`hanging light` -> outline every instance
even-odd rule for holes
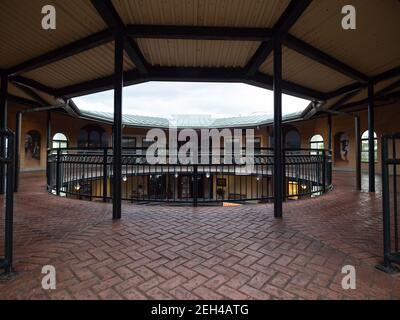
[[[260,177],[258,175],[256,179],[258,182],[260,179]]]
[[[210,178],[210,173],[208,172],[207,171],[206,176],[207,179]]]
[[[178,178],[179,174],[177,173],[175,173],[174,177],[175,175],[175,178]]]
[[[127,180],[127,176],[125,174],[122,179],[125,183]]]

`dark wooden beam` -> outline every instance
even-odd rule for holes
[[[99,79],[91,80],[61,88],[55,90],[55,96],[61,96],[67,98],[76,97],[84,95],[91,94],[103,91],[112,89],[114,76],[110,75]],[[126,86],[140,83],[148,81],[144,78],[142,74],[136,70],[124,72],[124,85]]]
[[[274,36],[278,36],[283,37],[290,29],[295,23],[311,2],[311,0],[292,0],[274,26],[272,30]],[[256,52],[247,64],[245,68],[248,75],[252,75],[256,73],[259,69],[259,68],[268,57],[273,50],[273,44],[272,40],[267,42],[263,42],[257,50]]]
[[[41,107],[42,105],[36,101],[20,97],[13,95],[8,95],[8,100],[17,104],[32,107]]]
[[[46,106],[49,105],[48,101],[47,101],[43,98],[35,91],[29,87],[24,86],[17,83],[15,83],[13,84],[30,97],[40,105],[42,106]]]
[[[311,59],[332,69],[356,80],[365,83],[367,83],[369,79],[368,76],[351,67],[331,56],[314,47],[303,41],[289,34],[288,33],[284,39],[284,45],[289,48]]]
[[[321,101],[325,100],[325,93],[288,81],[282,79],[282,89],[284,93],[292,95],[301,98],[311,100],[317,100]],[[252,76],[248,76],[245,78],[245,82],[251,84],[255,85],[262,84],[264,88],[271,89],[273,88],[273,76],[259,72]]]
[[[393,93],[389,93],[400,86],[400,80],[396,80],[396,81],[383,88],[375,93],[374,98],[374,100],[379,101],[390,99],[395,97],[396,96],[391,94]],[[342,104],[335,109],[346,109],[351,108],[362,105],[367,105],[368,101],[368,97],[360,100],[345,104]]]
[[[126,36],[126,27],[112,3],[111,0],[91,0],[93,5],[107,25],[113,32],[115,36],[122,33]],[[126,37],[124,48],[126,52],[139,71],[143,74],[147,74],[149,65],[142,53],[136,42],[130,38]]]
[[[11,75],[17,74],[30,71],[34,69],[39,68],[48,64],[64,59],[82,52],[109,42],[113,40],[113,35],[111,31],[107,29],[94,34],[69,44],[51,51],[45,54],[36,57],[10,68],[7,72]]]
[[[55,96],[55,92],[54,88],[52,88],[36,81],[36,80],[31,79],[20,76],[15,76],[10,78],[13,83],[17,83],[23,86],[31,88],[45,93],[49,95]]]
[[[134,38],[146,38],[169,39],[181,39],[204,40],[220,40],[243,41],[266,41],[271,39],[272,35],[271,29],[265,28],[251,28],[229,27],[216,27],[182,26],[154,25],[127,25],[127,34]]]
[[[349,85],[346,85],[340,88],[334,90],[330,92],[326,93],[325,99],[327,100],[338,96],[356,91],[357,91],[366,87],[366,84],[365,84],[358,82],[357,83],[353,83]]]
[[[385,80],[395,77],[400,76],[400,66],[388,70],[380,74],[376,75],[372,78],[373,82],[376,83]]]
[[[351,99],[358,94],[361,90],[359,89],[346,94],[342,97],[336,102],[332,105],[330,109],[333,110],[337,110],[345,103]]]
[[[149,71],[149,76],[143,76],[138,70],[129,71],[124,73],[124,86],[151,81],[180,81],[203,82],[242,82],[254,85],[268,89],[272,89],[273,83],[273,77],[267,74],[259,73],[253,76],[245,76],[243,68],[209,68],[187,67],[152,67]],[[103,91],[108,89],[112,89],[113,81],[113,76],[111,75],[106,77],[77,84],[57,89],[54,92],[56,96],[65,97],[69,98]],[[283,92],[289,94],[306,99],[313,100],[324,100],[325,93],[287,81],[282,81]]]

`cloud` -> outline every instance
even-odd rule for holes
[[[150,82],[123,88],[123,113],[128,114],[170,117],[177,114],[192,114],[211,115],[215,117],[229,117],[250,115],[256,113],[273,115],[273,95],[272,91],[240,83],[200,83],[178,82]],[[94,111],[113,112],[113,90],[91,95],[75,98],[74,101],[80,109]],[[283,114],[305,110],[310,101],[286,95],[283,95]]]

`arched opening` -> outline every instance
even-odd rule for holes
[[[29,162],[31,164],[36,165],[40,163],[41,141],[41,136],[39,132],[35,130],[30,130],[25,136],[25,161]]]
[[[347,134],[348,133],[340,132],[335,135],[334,142],[334,159],[335,163],[345,162],[349,162],[349,138]]]
[[[310,140],[310,149],[319,150],[323,150],[324,148],[324,142],[323,137],[319,134],[312,136],[312,138]],[[317,153],[317,151],[313,151],[315,152],[310,152],[313,154]]]
[[[108,147],[108,136],[104,129],[98,126],[94,125],[88,125],[80,129],[78,136],[78,147],[83,148],[89,147],[92,148]]]
[[[52,147],[53,149],[66,148],[68,147],[68,139],[66,135],[62,133],[57,133],[53,136],[52,143]]]
[[[292,149],[297,149],[301,148],[301,138],[299,132],[295,129],[290,129],[290,130],[286,132],[285,136],[284,141],[285,148]]]
[[[370,162],[369,161],[369,155],[368,157],[369,151],[369,144],[368,140],[369,132],[367,129],[362,135],[361,140],[361,162],[366,163]],[[378,160],[378,146],[377,135],[374,131],[374,157],[376,163]]]

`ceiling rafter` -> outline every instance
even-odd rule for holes
[[[22,84],[16,83],[12,83],[21,90],[35,101],[41,105],[41,106],[48,105],[50,104],[36,92],[36,91],[29,87],[21,85]]]
[[[91,0],[91,2],[97,11],[104,21],[108,26],[114,33],[122,33],[125,35],[124,48],[129,57],[135,65],[138,70],[143,74],[148,74],[149,63],[147,62],[138,45],[134,40],[127,36],[126,31],[126,27],[112,3],[111,0]]]
[[[111,30],[107,29],[91,35],[61,47],[31,59],[14,66],[8,69],[7,72],[10,75],[14,75],[30,71],[44,66],[69,57],[80,53],[87,50],[100,46],[113,40],[113,35]]]
[[[219,40],[242,41],[266,41],[272,39],[272,30],[267,28],[218,27],[196,26],[180,26],[158,25],[127,25],[127,34],[134,38],[166,39],[210,40]]]
[[[283,37],[295,23],[301,15],[307,8],[312,1],[310,0],[292,0],[289,4],[272,29],[273,37]],[[268,41],[262,43],[253,56],[247,64],[245,68],[248,75],[253,75],[258,72],[259,68],[266,60],[273,50],[273,41]]]

